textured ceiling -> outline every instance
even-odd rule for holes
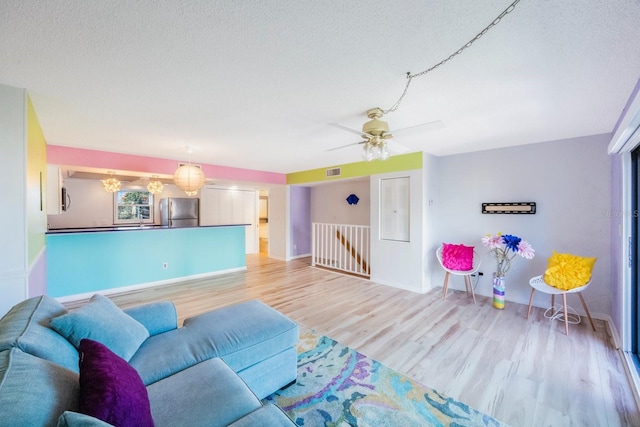
[[[325,150],[361,140],[358,136],[327,125],[336,122],[358,129],[366,119],[365,110],[375,107],[389,108],[404,90],[406,72],[418,73],[444,59],[474,36],[508,6],[511,0],[291,1],[157,1],[18,0],[0,2],[0,83],[28,89],[49,144],[145,155],[181,160],[187,158],[184,145],[194,145],[193,161],[285,173],[361,160],[358,145],[334,151]],[[611,132],[640,75],[640,0],[522,0],[503,21],[458,57],[427,75],[415,79],[398,111],[384,116],[392,130],[441,119],[446,127],[438,130],[414,129],[397,135],[395,141],[413,150],[442,155]]]

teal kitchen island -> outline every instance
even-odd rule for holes
[[[160,226],[134,227],[121,227],[50,230],[46,236],[47,284],[47,295],[63,300],[103,293],[107,294],[221,274],[246,269],[245,240],[245,224],[171,228]]]

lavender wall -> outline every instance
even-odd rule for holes
[[[537,252],[534,260],[515,259],[507,279],[507,301],[529,304],[530,290],[529,279],[544,272],[553,250],[560,252],[598,258],[593,273],[593,282],[583,294],[591,313],[603,317],[610,315],[613,302],[610,283],[611,275],[611,193],[612,159],[607,153],[607,145],[611,139],[611,134],[604,134],[447,156],[437,158],[438,197],[434,197],[433,205],[437,210],[436,238],[438,242],[457,242],[475,246],[482,259],[481,269],[484,273],[476,288],[476,294],[487,296],[492,295],[490,275],[495,269],[495,263],[480,242],[482,236],[499,232],[517,235],[531,243]],[[537,203],[536,215],[481,215],[481,202],[521,202],[532,201]],[[442,286],[444,275],[442,269],[435,269],[431,279],[432,286]],[[533,303],[540,307],[548,306],[549,296],[537,291]],[[579,312],[582,305],[574,294],[568,303]],[[465,289],[461,280],[449,284],[456,289]]]
[[[310,255],[311,251],[311,191],[310,187],[290,186],[290,234],[291,242],[290,251],[291,257]]]

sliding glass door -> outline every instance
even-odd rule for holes
[[[631,154],[632,162],[631,174],[632,188],[632,192],[631,203],[633,215],[631,215],[631,240],[629,244],[631,268],[631,327],[632,349],[633,359],[636,366],[640,372],[640,291],[639,287],[640,273],[640,264],[638,261],[638,255],[640,251],[639,245],[640,221],[637,213],[640,212],[640,148],[636,148]]]

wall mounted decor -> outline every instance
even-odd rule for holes
[[[350,194],[346,199],[349,205],[357,205],[359,198],[354,194]]]
[[[511,203],[482,203],[482,214],[536,214],[536,202],[513,202]]]

